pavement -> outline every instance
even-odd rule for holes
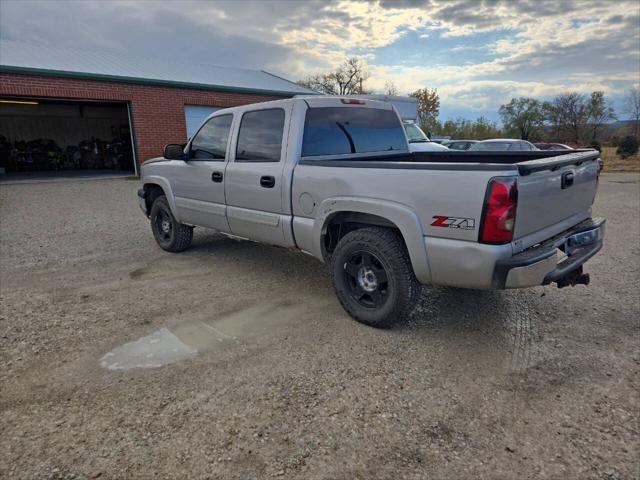
[[[306,479],[630,479],[639,477],[639,396],[640,174],[603,174],[593,214],[608,218],[605,248],[585,266],[593,283],[573,288],[540,287],[514,291],[476,291],[427,286],[412,320],[385,331],[368,328],[348,318],[335,298],[326,267],[305,254],[228,238],[197,228],[192,248],[180,254],[168,254],[155,245],[148,223],[136,204],[138,182],[125,179],[0,185],[0,477],[32,479],[136,478],[245,479],[279,478]]]

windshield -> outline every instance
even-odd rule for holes
[[[430,141],[426,135],[422,131],[419,127],[412,123],[403,123],[404,128],[407,136],[408,143],[426,142]]]
[[[472,145],[468,150],[481,151],[508,151],[512,143],[508,142],[479,142]]]

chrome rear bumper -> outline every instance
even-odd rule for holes
[[[605,230],[605,218],[589,219],[554,237],[507,259],[499,260],[496,264],[493,277],[493,288],[520,288],[548,284],[559,281],[579,268],[602,248]],[[559,253],[561,254],[558,262]]]

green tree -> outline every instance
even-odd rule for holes
[[[616,153],[623,158],[638,154],[639,143],[636,137],[630,135],[621,139],[618,147]]]
[[[441,124],[436,130],[437,134],[443,136],[448,136],[454,139],[470,139],[483,140],[500,137],[502,133],[497,124],[481,116],[475,120],[471,120],[462,118],[458,118],[454,120],[450,119]]]
[[[593,141],[597,140],[599,129],[605,124],[616,119],[615,110],[607,104],[603,91],[595,91],[591,93],[588,105],[588,110],[589,124],[591,131],[591,140]]]
[[[528,140],[531,136],[540,135],[544,121],[543,111],[541,102],[535,99],[526,97],[513,98],[510,102],[500,107],[499,113],[506,131],[518,135],[521,139]]]
[[[430,89],[427,87],[419,89],[410,94],[410,96],[416,98],[418,103],[417,114],[417,119],[420,126],[425,132],[430,132],[434,131],[438,124],[438,119],[440,103],[439,96],[436,89]]]

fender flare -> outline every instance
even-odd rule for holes
[[[331,219],[337,214],[343,212],[354,212],[374,215],[385,219],[398,227],[407,247],[414,272],[418,280],[422,283],[431,283],[431,275],[422,226],[420,221],[415,212],[405,205],[400,203],[376,199],[370,199],[359,197],[333,197],[323,200],[318,207],[318,213],[315,219],[313,229],[314,249],[311,253],[318,258],[323,259],[322,238]]]
[[[164,192],[170,207],[172,213],[178,222],[180,222],[180,220],[175,203],[175,197],[171,188],[170,183],[166,178],[160,176],[154,175],[146,175],[143,179],[143,186],[150,184],[158,185]]]

